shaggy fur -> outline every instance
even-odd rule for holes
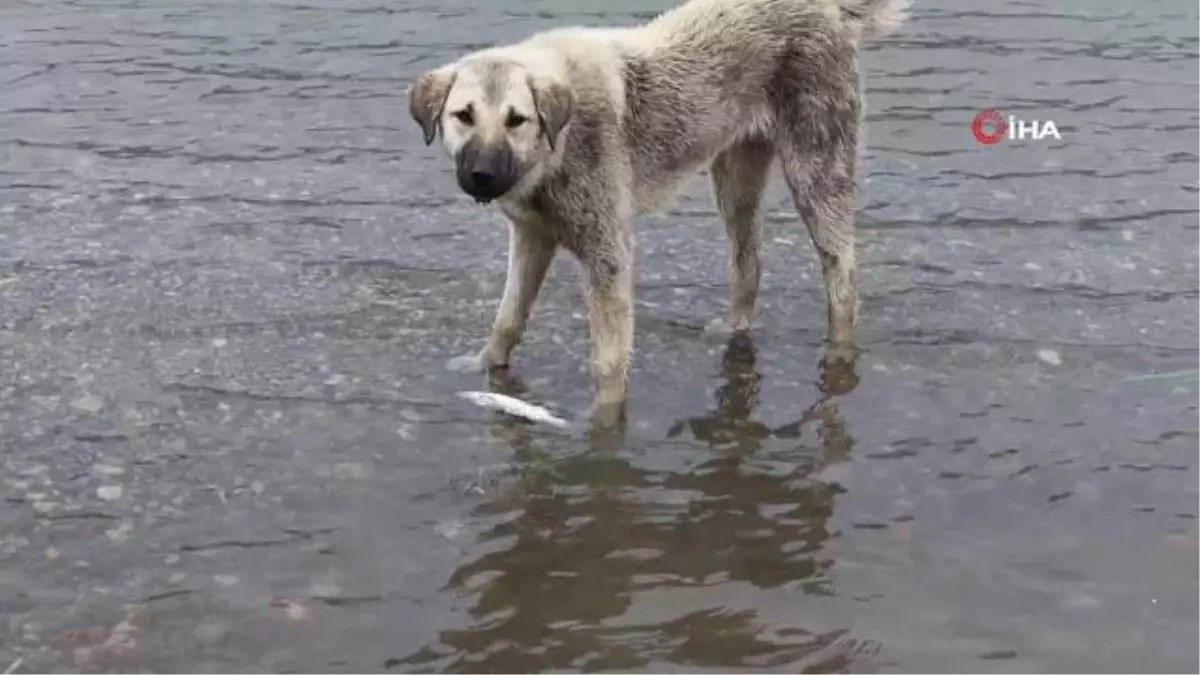
[[[510,221],[509,265],[503,298],[486,346],[478,353],[451,360],[451,368],[480,370],[506,365],[521,335],[553,257],[563,247],[582,263],[591,339],[590,361],[595,387],[594,412],[624,405],[633,342],[633,219],[641,213],[666,207],[685,180],[709,166],[714,196],[730,242],[731,307],[728,315],[711,323],[713,332],[743,331],[752,327],[761,278],[761,197],[777,161],[819,256],[826,289],[829,341],[837,346],[853,344],[858,302],[853,222],[857,206],[861,107],[859,49],[863,41],[885,35],[904,21],[909,0],[691,0],[635,28],[564,28],[538,34],[521,43],[481,50],[422,75],[409,90],[409,109],[429,144],[441,133],[447,153],[455,159],[459,186],[482,203],[495,202]]]

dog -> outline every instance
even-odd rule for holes
[[[667,207],[684,182],[707,167],[717,208],[729,240],[730,309],[707,326],[708,333],[729,334],[750,330],[757,310],[761,273],[761,199],[775,164],[779,166],[818,254],[825,286],[828,344],[853,347],[858,311],[854,221],[858,203],[862,107],[859,54],[862,43],[889,34],[907,19],[910,0],[689,0],[641,26],[609,28],[568,27],[542,32],[519,43],[483,49],[419,75],[407,89],[409,111],[430,146],[440,133],[447,154],[454,160],[458,187],[481,204],[495,204],[509,220],[508,278],[486,345],[479,352],[451,359],[447,367],[457,371],[483,371],[508,365],[557,250],[566,249],[581,264],[590,335],[590,364],[593,388],[592,420],[610,421],[624,412],[634,336],[634,217]]]

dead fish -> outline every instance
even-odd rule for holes
[[[571,428],[571,423],[566,420],[556,416],[547,409],[543,407],[531,404],[514,397],[492,392],[472,391],[464,391],[457,394],[461,398],[480,406],[536,422],[544,423],[562,429]]]

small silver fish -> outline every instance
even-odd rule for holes
[[[10,675],[16,671],[24,661],[24,656],[20,656],[4,671],[4,675]]]
[[[458,392],[457,396],[480,406],[536,422],[544,423],[562,429],[567,429],[571,427],[570,422],[554,415],[546,408],[534,405],[513,397],[492,392],[472,391]]]

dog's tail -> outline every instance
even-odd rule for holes
[[[867,41],[883,37],[897,29],[909,16],[911,0],[838,0],[838,5],[844,19],[857,29],[860,40]]]

